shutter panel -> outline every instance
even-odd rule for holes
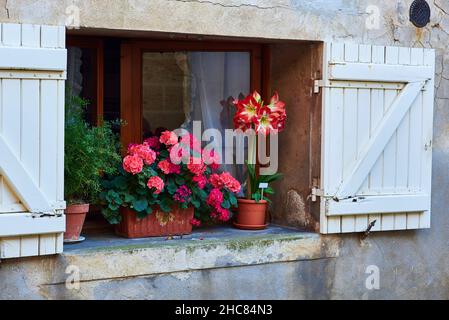
[[[329,43],[325,45],[324,78],[320,83],[323,88],[323,117],[321,191],[321,233],[361,232],[366,230],[371,222],[377,220],[371,231],[430,228],[432,140],[435,54],[432,49],[391,47],[351,44]]]
[[[67,54],[65,48],[65,27],[11,24],[0,24],[0,184],[0,258],[9,258],[53,254],[62,252],[63,231],[65,231],[64,203],[64,170],[63,166],[64,144],[64,98]]]

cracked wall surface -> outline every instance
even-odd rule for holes
[[[0,0],[0,22],[10,22],[59,24],[64,23],[66,7],[73,4],[79,7],[81,28],[152,31],[189,34],[301,40],[336,40],[371,44],[434,48],[437,54],[436,75],[432,215],[432,229],[428,230],[374,233],[362,242],[357,235],[338,236],[342,239],[340,256],[320,274],[304,271],[313,269],[312,262],[301,262],[301,267],[275,265],[252,269],[248,267],[244,270],[250,278],[253,272],[261,272],[265,275],[286,272],[293,281],[279,281],[276,297],[300,298],[306,297],[372,299],[379,298],[449,298],[449,217],[449,79],[449,0],[428,0],[432,10],[431,21],[424,29],[417,29],[409,22],[408,13],[411,0],[150,0]],[[366,267],[375,264],[380,270],[380,290],[366,290]],[[372,15],[366,11],[371,4],[379,8],[379,28],[366,29],[366,21]],[[226,281],[215,281],[205,273],[197,278],[211,290],[226,285]],[[309,283],[303,279],[309,277],[321,277],[319,285],[311,287],[313,294],[302,295]],[[154,288],[163,287],[162,277],[158,286],[149,279],[143,286],[149,285],[155,293]],[[189,290],[194,282],[185,281],[184,290]],[[232,273],[223,273],[222,277],[232,277]],[[296,287],[298,291],[281,286]],[[232,290],[239,290],[236,282]],[[257,298],[257,291],[249,297]],[[219,298],[219,293],[213,296]]]

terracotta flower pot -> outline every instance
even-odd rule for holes
[[[182,235],[190,234],[192,231],[191,221],[194,215],[194,208],[182,209],[176,207],[169,213],[165,213],[158,209],[154,209],[152,213],[143,219],[138,219],[136,212],[128,208],[121,208],[122,221],[115,227],[116,234],[128,238],[133,238],[156,237]]]
[[[82,204],[78,205],[69,205],[65,211],[66,219],[66,231],[64,234],[64,240],[75,241],[79,240],[80,236],[84,223],[86,215],[89,210],[89,204]]]
[[[257,202],[254,200],[242,199],[238,199],[238,206],[236,222],[234,223],[235,227],[240,229],[251,230],[258,230],[265,229],[267,225],[266,222],[267,201],[263,200]]]

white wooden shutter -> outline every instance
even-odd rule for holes
[[[0,258],[9,258],[53,254],[62,252],[63,234],[65,230],[64,203],[63,161],[64,147],[64,98],[67,54],[65,48],[65,28],[61,26],[49,26],[10,24],[0,24]]]
[[[433,50],[418,48],[405,48],[350,44],[328,43],[325,47],[324,78],[321,82],[323,97],[321,197],[321,233],[361,232],[366,230],[371,222],[377,220],[371,231],[430,228],[432,140],[434,93],[434,75],[435,55]]]

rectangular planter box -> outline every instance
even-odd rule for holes
[[[194,208],[180,209],[176,207],[170,213],[166,213],[158,209],[154,209],[153,213],[143,219],[138,219],[136,212],[128,208],[121,208],[120,212],[122,216],[121,222],[117,225],[115,230],[118,235],[128,238],[136,238],[153,237],[170,236],[191,234],[192,230],[192,226],[190,222],[194,215]]]

